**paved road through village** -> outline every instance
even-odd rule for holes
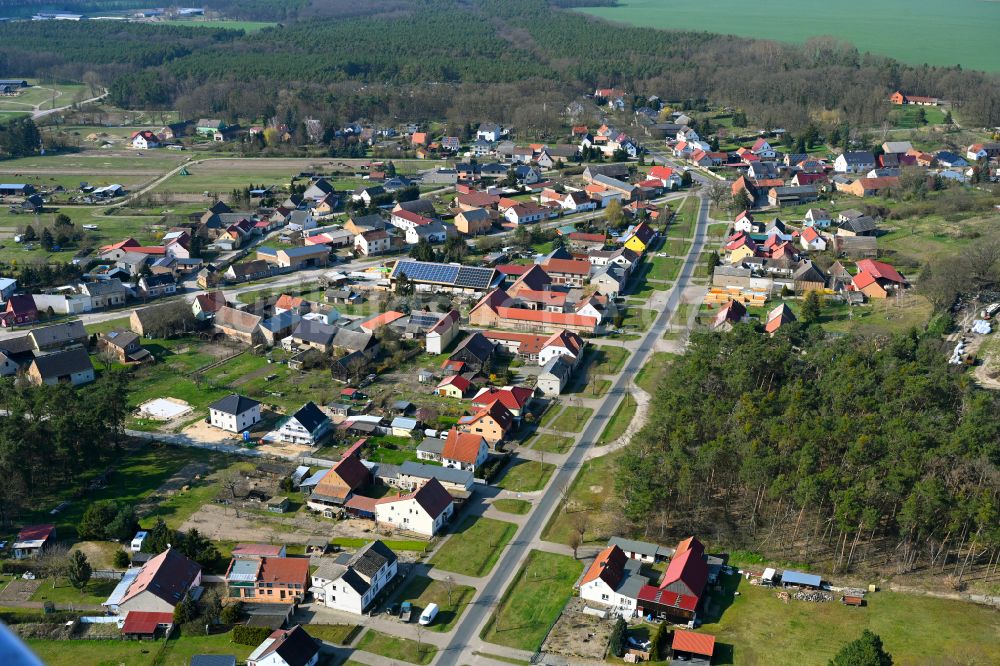
[[[643,338],[638,348],[614,381],[614,385],[601,405],[595,412],[563,466],[559,468],[525,524],[492,570],[493,574],[485,580],[476,599],[470,604],[464,617],[452,634],[452,641],[440,652],[436,663],[440,666],[453,666],[477,661],[470,651],[481,644],[479,635],[487,619],[534,544],[540,539],[541,531],[558,504],[564,487],[568,487],[577,473],[588,449],[599,436],[626,391],[631,380],[647,361],[656,341],[664,334],[696,267],[705,239],[710,204],[705,196],[699,195],[700,208],[695,233],[695,239],[682,267],[678,280],[670,293],[665,307]]]

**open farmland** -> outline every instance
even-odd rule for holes
[[[25,112],[30,112],[34,110],[45,110],[72,104],[79,94],[84,94],[87,98],[92,96],[85,91],[87,87],[81,84],[61,84],[43,83],[33,80],[28,80],[33,86],[23,90],[19,95],[0,97],[0,111]]]
[[[594,16],[645,27],[705,31],[799,43],[811,37],[830,35],[853,43],[861,50],[888,56],[913,64],[956,65],[989,71],[1000,71],[1000,50],[984,46],[996,43],[997,24],[1000,19],[1000,3],[974,0],[958,0],[945,7],[930,0],[884,0],[874,3],[857,0],[843,0],[837,3],[810,3],[806,5],[792,0],[771,0],[763,12],[759,6],[734,0],[717,0],[711,3],[683,3],[670,0],[619,0],[617,6],[584,8],[580,10]]]

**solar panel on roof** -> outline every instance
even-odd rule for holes
[[[453,285],[460,268],[452,265],[412,261],[398,261],[393,272],[392,276],[397,277],[401,274],[405,273],[409,279],[417,281]]]
[[[459,268],[457,277],[454,283],[458,286],[480,289],[484,289],[488,287],[492,281],[494,273],[494,269],[478,267],[463,267]]]
[[[412,313],[410,320],[410,325],[422,328],[429,328],[434,326],[440,318],[440,316],[433,313]]]

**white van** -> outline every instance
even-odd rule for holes
[[[420,625],[424,625],[424,626],[432,624],[438,613],[439,609],[438,605],[435,603],[430,603],[421,614],[418,621]]]

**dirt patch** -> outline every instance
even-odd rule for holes
[[[550,632],[542,646],[542,651],[573,658],[599,661],[604,659],[613,624],[612,620],[582,613],[586,604],[582,599],[574,598],[569,602]]]
[[[29,601],[31,597],[42,584],[42,580],[34,580],[14,579],[0,592],[0,602],[24,602]]]
[[[182,532],[194,528],[211,539],[218,540],[267,543],[271,542],[304,543],[310,538],[319,537],[330,539],[337,537],[367,538],[371,536],[372,522],[360,520],[334,521],[313,516],[302,510],[294,514],[283,516],[216,504],[207,504],[199,508],[181,527]]]
[[[193,440],[203,443],[212,443],[214,444],[227,442],[232,443],[239,439],[235,433],[228,432],[215,427],[205,422],[204,419],[199,419],[195,422],[183,429],[182,433]]]
[[[603,486],[595,485],[593,485],[589,487],[589,489],[590,493],[595,494],[599,494],[604,491],[603,490]]]

